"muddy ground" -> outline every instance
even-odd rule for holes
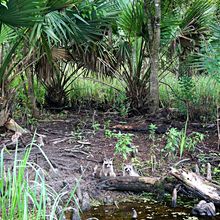
[[[97,188],[97,184],[100,180],[92,176],[94,166],[98,164],[101,166],[104,157],[114,157],[114,167],[117,175],[122,175],[122,168],[123,160],[120,155],[114,155],[114,149],[117,139],[105,137],[105,130],[108,128],[116,133],[120,131],[133,134],[132,141],[132,145],[136,146],[138,150],[135,161],[136,167],[140,174],[144,176],[156,176],[167,175],[169,168],[182,159],[188,158],[189,160],[179,165],[185,166],[192,165],[199,162],[205,175],[205,163],[209,161],[213,165],[217,167],[220,160],[218,148],[217,130],[215,124],[202,124],[198,122],[189,123],[188,134],[194,131],[197,131],[205,134],[205,140],[197,146],[194,152],[185,152],[183,157],[180,159],[178,152],[175,157],[163,151],[166,141],[166,132],[170,127],[183,128],[185,123],[166,112],[161,112],[156,115],[137,116],[124,118],[113,112],[102,113],[104,112],[88,111],[85,110],[76,112],[67,111],[57,114],[51,114],[43,116],[35,124],[28,127],[31,133],[23,136],[21,141],[25,145],[30,142],[35,130],[38,134],[46,136],[43,139],[44,145],[42,148],[53,166],[57,171],[54,173],[45,158],[37,147],[33,147],[30,157],[30,160],[36,163],[45,170],[48,174],[46,178],[48,183],[58,191],[65,187],[70,189],[75,185],[75,180],[81,178],[81,187],[83,192],[87,191],[92,199],[92,201],[96,200],[103,201],[107,198],[111,198],[118,201],[126,197],[130,193],[126,192],[116,192],[104,191]],[[154,143],[149,137],[148,125],[152,123],[157,124],[157,128]],[[13,132],[8,131],[5,133],[1,134],[1,148],[9,142]],[[5,153],[5,164],[11,164],[14,156],[14,150],[10,150],[11,154]],[[152,162],[151,164],[152,155],[156,155],[156,169],[152,170]],[[25,148],[19,148],[19,157],[22,157]],[[131,161],[133,157],[129,156],[125,163]],[[20,122],[19,123],[24,127],[26,126]]]

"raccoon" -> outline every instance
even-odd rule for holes
[[[134,169],[132,165],[128,164],[124,166],[123,172],[123,176],[130,176],[139,177],[140,176]]]
[[[101,169],[99,173],[97,172],[98,166],[95,166],[94,169],[93,176],[104,177],[108,176],[112,177],[116,177],[116,175],[114,171],[112,158],[108,159],[106,157],[103,161],[103,164]]]

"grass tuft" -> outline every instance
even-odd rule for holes
[[[0,213],[1,219],[6,220],[26,220],[61,219],[64,214],[65,208],[74,199],[76,187],[71,191],[68,202],[62,210],[58,217],[57,214],[59,208],[60,211],[60,205],[64,205],[62,201],[63,196],[70,193],[64,189],[58,193],[51,187],[45,182],[45,178],[43,169],[36,164],[29,162],[29,158],[31,150],[32,150],[33,142],[27,148],[26,152],[21,160],[18,159],[18,149],[16,148],[14,157],[13,168],[6,168],[4,161],[5,148],[1,149],[0,168]]]

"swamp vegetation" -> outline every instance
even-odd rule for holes
[[[23,0],[0,0],[0,187],[0,220],[87,219],[96,218],[101,219],[193,219],[192,209],[203,215],[215,214],[214,219],[219,219],[220,189],[220,22],[220,0],[214,0],[163,0]],[[125,176],[124,165],[131,165],[132,175]],[[200,200],[205,200],[206,206],[197,208]],[[105,166],[102,161],[107,157],[111,163]],[[107,177],[100,173],[109,173],[109,168],[113,176]],[[98,178],[94,174],[97,167],[98,173]]]

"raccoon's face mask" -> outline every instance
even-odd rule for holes
[[[106,159],[105,158],[104,163],[105,168],[109,168],[112,167],[112,160],[108,159],[110,160]]]
[[[126,166],[124,169],[127,174],[128,174],[132,171],[132,167],[130,166]]]

